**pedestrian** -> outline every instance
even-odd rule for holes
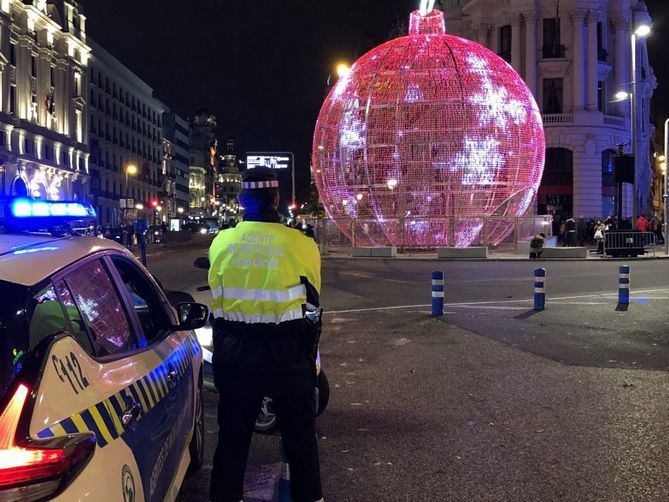
[[[135,235],[135,230],[134,225],[130,224],[129,226],[128,224],[127,235],[127,240],[126,244],[129,249],[133,249],[134,245]]]
[[[648,220],[644,214],[640,214],[637,219],[636,223],[636,227],[637,231],[646,232],[648,229]]]
[[[573,217],[569,217],[565,222],[565,226],[566,238],[565,245],[568,247],[574,247],[577,245],[576,240],[576,222]]]
[[[217,235],[209,250],[209,283],[212,293],[212,308],[214,316],[212,364],[215,384],[219,392],[218,419],[218,443],[214,454],[209,498],[215,502],[237,502],[243,499],[244,474],[253,430],[264,396],[272,397],[285,452],[290,465],[292,500],[296,502],[313,502],[322,500],[319,460],[315,429],[316,397],[315,343],[319,330],[305,318],[305,313],[318,309],[321,283],[320,256],[316,243],[301,232],[282,225],[279,213],[279,186],[276,171],[260,167],[244,172],[239,202],[245,209],[243,221]]]
[[[597,245],[597,250],[598,254],[603,255],[604,249],[604,244],[605,234],[607,227],[601,220],[597,220],[595,227],[594,235],[594,239]]]
[[[534,236],[534,237],[530,242],[530,252],[529,257],[532,261],[532,259],[540,259],[543,249],[545,242],[546,234],[542,232]]]
[[[162,222],[160,226],[161,232],[161,242],[166,243],[166,239],[168,230],[168,228],[165,222]]]
[[[561,241],[563,247],[566,246],[566,224],[563,220],[560,225],[559,230],[559,241]]]

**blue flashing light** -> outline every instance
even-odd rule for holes
[[[62,221],[85,218],[96,218],[96,213],[92,206],[86,204],[75,202],[51,201],[32,200],[24,198],[15,199],[10,203],[9,208],[11,217],[18,219],[41,218],[47,218],[62,219]]]

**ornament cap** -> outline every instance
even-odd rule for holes
[[[411,13],[410,17],[409,30],[409,35],[441,35],[446,33],[445,24],[445,20],[443,12],[435,9],[422,14],[420,10],[417,10]]]

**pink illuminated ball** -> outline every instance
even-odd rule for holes
[[[355,240],[356,245],[381,246],[393,245],[416,248],[472,245],[481,241],[485,232],[486,241],[496,244],[512,232],[515,217],[525,215],[533,205],[543,171],[545,142],[541,116],[530,90],[509,64],[480,44],[445,33],[443,13],[435,10],[422,16],[417,10],[411,16],[409,35],[392,40],[363,55],[334,85],[322,106],[316,126],[313,145],[313,177],[328,215],[348,238]]]

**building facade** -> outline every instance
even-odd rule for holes
[[[615,214],[616,185],[613,170],[613,156],[621,145],[628,153],[632,151],[630,99],[615,102],[618,91],[632,92],[632,57],[631,26],[641,20],[650,21],[644,2],[634,0],[462,0],[441,0],[447,22],[447,32],[477,41],[500,55],[522,76],[535,97],[543,116],[547,147],[545,171],[539,191],[536,208],[539,214],[553,214],[559,220],[571,216],[578,218],[596,218]],[[650,155],[650,141],[653,130],[650,120],[650,100],[657,84],[649,62],[644,38],[636,41],[637,120],[638,184],[637,200],[640,213],[651,208],[652,169]],[[624,185],[623,202],[625,216],[631,216],[633,199],[631,185]]]
[[[152,88],[119,61],[97,44],[91,40],[92,53],[89,79],[91,171],[91,194],[100,224],[116,227],[122,223],[144,218],[152,225],[162,220],[161,210],[151,204],[164,194],[166,181],[163,175],[164,163],[164,151],[162,127],[162,116],[164,105],[154,98]]]
[[[233,139],[229,138],[226,142],[225,149],[219,160],[216,187],[216,203],[220,216],[225,220],[233,218],[238,220],[239,214],[239,209],[238,196],[241,191],[242,182],[241,171],[241,165],[235,150],[235,144]]]
[[[180,218],[186,216],[189,205],[189,158],[189,125],[187,121],[166,107],[166,111],[163,114],[163,131],[164,161],[163,172],[166,177],[166,193],[169,193],[171,202],[166,214],[171,218]]]
[[[87,84],[87,70],[91,50],[86,40],[86,19],[77,1],[15,0],[0,0],[0,197],[29,196],[53,200],[75,199],[86,200],[89,181],[89,159],[86,88]]]
[[[195,216],[210,216],[214,210],[215,194],[215,176],[218,166],[217,150],[218,146],[214,130],[217,124],[215,116],[209,113],[204,109],[200,109],[190,121],[189,161],[189,183],[190,215]]]

